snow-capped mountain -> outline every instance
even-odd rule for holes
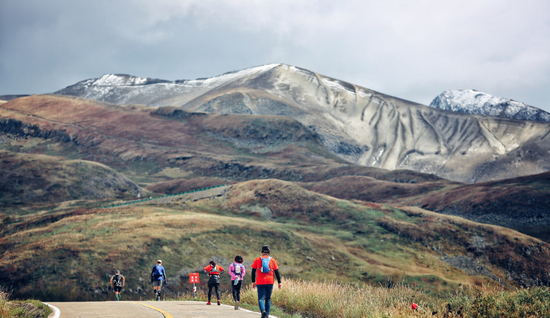
[[[550,113],[524,103],[488,94],[471,89],[465,89],[463,90],[447,90],[436,97],[430,104],[430,106],[436,108],[444,110],[473,114],[487,116],[536,121],[550,122]]]
[[[508,178],[550,171],[550,123],[473,115],[463,112],[450,112],[404,100],[294,66],[283,64],[269,64],[207,78],[191,80],[168,81],[123,75],[105,75],[100,78],[83,81],[56,92],[56,94],[72,95],[117,104],[139,104],[151,106],[175,106],[193,112],[248,114],[267,116],[284,116],[292,118],[319,134],[324,145],[336,155],[352,163],[391,170],[404,169],[433,174],[452,180],[464,182],[476,182]],[[514,108],[507,105],[505,113],[528,113],[529,108],[513,112]],[[497,107],[487,107],[493,111]]]

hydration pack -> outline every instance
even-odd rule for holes
[[[122,287],[123,283],[123,280],[122,275],[114,275],[113,278],[113,285],[116,287]]]
[[[260,270],[261,270],[262,273],[269,273],[271,270],[269,266],[269,265],[271,258],[272,257],[267,257],[269,258],[261,258],[262,262],[262,266]]]
[[[241,264],[235,263],[233,264],[234,268],[233,272],[235,275],[236,276],[240,277],[242,274],[242,269],[243,265]]]
[[[163,276],[163,274],[161,268],[162,268],[161,265],[155,265],[153,273],[154,278],[155,277],[159,277]]]
[[[216,266],[211,266],[210,274],[212,275],[214,272],[218,272],[219,274],[219,272]]]

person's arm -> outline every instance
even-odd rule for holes
[[[220,275],[225,272],[225,269],[224,268],[220,266],[218,269],[221,270],[220,273]]]
[[[125,285],[125,277],[123,277],[123,288]]]
[[[163,270],[163,280],[165,286],[167,284],[166,273],[164,269]]]
[[[113,284],[112,280],[113,282],[113,277],[111,277],[110,280],[111,287],[114,287]]]
[[[274,272],[278,282],[278,284],[281,284],[281,277],[279,271],[279,269],[275,269]]]
[[[254,268],[252,268],[252,272],[251,277],[253,285],[254,286],[255,286],[256,276],[256,269]]]

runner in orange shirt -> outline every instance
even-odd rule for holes
[[[219,291],[220,281],[220,275],[224,272],[224,268],[218,265],[216,265],[214,261],[210,261],[209,265],[204,268],[204,272],[210,276],[208,283],[209,292],[208,293],[208,301],[207,305],[211,305],[212,288],[214,288],[216,293],[217,299],[217,305],[221,305],[220,302],[220,295]]]
[[[261,252],[262,252],[262,256],[255,259],[252,265],[252,275],[253,288],[257,287],[258,301],[262,318],[270,317],[269,316],[271,301],[271,297],[273,290],[274,279],[276,276],[278,283],[278,288],[281,289],[281,278],[278,265],[274,258],[270,257],[270,250],[269,246],[263,246]],[[256,272],[258,272],[258,276],[256,281]]]

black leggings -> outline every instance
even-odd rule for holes
[[[208,299],[209,303],[211,301],[212,289],[213,288],[215,288],[215,292],[218,300],[220,299],[219,288],[220,284],[219,282],[217,283],[209,283],[208,286],[209,290],[208,295]]]
[[[234,281],[231,281],[232,291],[233,296],[234,300],[235,301],[239,301],[240,303],[240,293],[242,285],[242,280],[240,280],[235,286]]]

